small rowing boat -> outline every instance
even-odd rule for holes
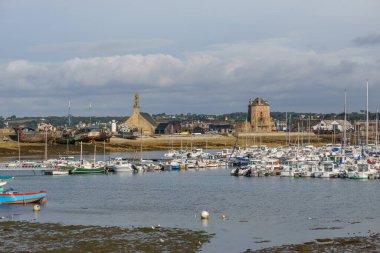
[[[32,192],[19,193],[15,191],[11,190],[9,190],[0,193],[0,204],[18,204],[39,203],[44,204],[42,203],[46,202],[46,197],[47,193],[46,191]]]

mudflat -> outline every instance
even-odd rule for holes
[[[202,246],[210,240],[212,236],[203,231],[195,231],[183,229],[152,227],[127,228],[115,227],[88,226],[76,225],[66,225],[46,223],[38,223],[22,221],[2,221],[0,231],[0,252],[67,252],[107,252],[198,252]]]
[[[192,148],[216,149],[231,148],[234,146],[266,145],[270,147],[285,145],[291,143],[295,144],[299,142],[308,143],[315,145],[321,145],[329,141],[316,136],[312,134],[301,136],[294,133],[290,135],[283,133],[272,133],[268,134],[242,134],[238,136],[234,135],[207,134],[203,135],[166,135],[148,136],[135,139],[111,138],[109,142],[87,143],[83,143],[83,154],[93,154],[95,148],[97,153],[103,153],[104,151],[108,153],[115,152],[123,152],[150,151],[176,149],[188,149]],[[43,158],[45,153],[45,143],[19,143],[12,141],[0,141],[0,158],[18,157],[20,149],[21,156],[34,156]],[[47,148],[49,157],[64,155],[75,155],[80,153],[80,144],[69,145],[49,143]]]

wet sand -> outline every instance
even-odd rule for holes
[[[260,253],[294,253],[298,252],[313,253],[327,252],[346,253],[351,253],[362,252],[375,253],[380,252],[380,234],[372,234],[368,236],[358,237],[328,238],[323,238],[301,244],[294,244],[279,246],[272,247],[254,251],[248,249],[243,253],[249,253],[253,252]]]

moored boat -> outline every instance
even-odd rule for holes
[[[14,177],[12,176],[0,176],[0,180],[7,180],[14,179]]]
[[[354,170],[349,173],[348,176],[351,179],[368,179],[372,176],[376,175],[377,173],[377,171],[371,167],[373,166],[372,164],[364,163],[360,163],[355,166],[357,166],[357,170]]]
[[[67,170],[53,170],[49,171],[45,171],[44,174],[45,175],[68,175],[69,173],[69,171]]]
[[[108,140],[112,137],[111,133],[106,130],[102,129],[92,128],[82,128],[75,134],[74,139],[76,141],[86,142],[99,141],[110,141]]]
[[[106,171],[106,167],[102,166],[103,167],[86,168],[82,167],[73,167],[73,168],[69,170],[69,174],[104,174]]]
[[[37,130],[33,128],[27,127],[14,127],[15,135],[9,135],[12,140],[21,142],[26,143],[43,143],[47,141],[50,142],[55,140],[55,132],[50,129],[46,129],[46,131],[41,131],[41,129]]]
[[[128,172],[132,173],[137,172],[137,168],[130,162],[129,161],[122,158],[115,158],[111,166],[114,172]]]
[[[0,193],[0,204],[19,204],[38,203],[38,202],[42,203],[46,201],[46,197],[47,193],[46,191],[32,192],[19,193],[15,191],[11,190],[9,190]]]

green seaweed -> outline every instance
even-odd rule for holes
[[[71,225],[67,226],[59,224],[26,222],[22,221],[4,221],[0,223],[2,227],[0,231],[0,252],[102,252],[197,252],[201,249],[202,245],[209,242],[212,236],[203,231],[194,231],[185,229],[157,228],[149,228],[145,227],[137,228],[131,228],[111,227]]]

